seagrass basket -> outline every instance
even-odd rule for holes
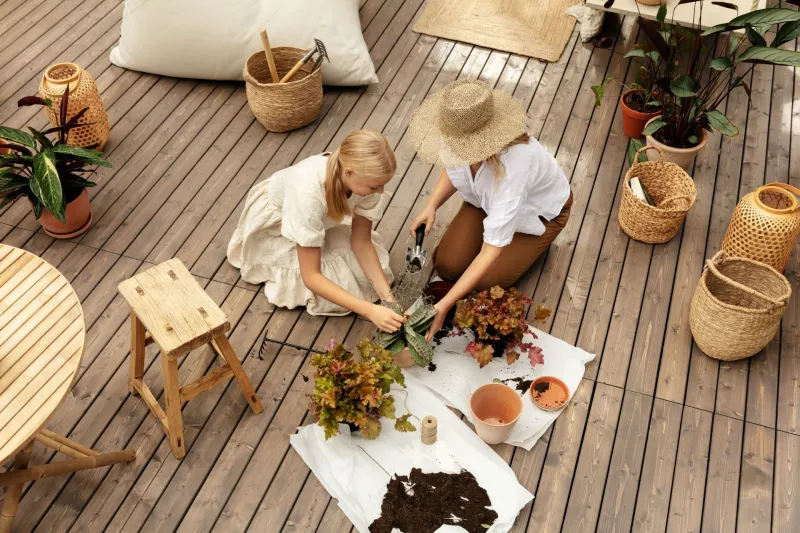
[[[720,251],[707,263],[692,299],[690,313],[690,327],[695,341],[702,351],[712,358],[728,361],[742,359],[756,354],[766,347],[776,334],[791,294],[791,287],[787,279],[771,266],[751,259],[728,256],[724,251]]]
[[[57,63],[47,68],[40,82],[39,91],[42,98],[49,98],[53,104],[45,110],[52,127],[58,124],[61,99],[69,86],[69,101],[67,115],[67,121],[84,108],[89,108],[77,123],[87,125],[73,129],[68,133],[67,144],[72,146],[84,148],[91,147],[101,151],[109,138],[110,132],[108,117],[98,91],[94,78],[87,72],[74,63]]]
[[[730,255],[745,257],[766,263],[780,272],[784,270],[800,233],[800,202],[796,199],[800,194],[800,190],[790,185],[781,183],[773,183],[761,187],[743,197],[738,204],[731,219],[722,247]]]
[[[313,70],[314,61],[310,61],[299,70],[288,83],[272,83],[268,64],[263,51],[257,51],[247,61],[243,72],[246,85],[246,92],[249,106],[258,120],[267,130],[275,132],[284,132],[296,129],[313,122],[321,111],[323,94],[322,85],[321,68]],[[283,77],[303,56],[307,50],[290,47],[276,47],[272,50],[279,78]]]
[[[663,154],[660,148],[650,145],[639,149],[634,157],[634,164],[625,175],[622,186],[622,198],[619,213],[619,223],[624,232],[632,239],[651,244],[667,242],[674,237],[696,199],[696,189],[693,181],[681,167],[674,163],[663,161]],[[630,186],[630,180],[637,176],[656,205],[651,206],[635,196]],[[639,153],[649,149],[655,149],[659,154],[659,161],[638,162]]]

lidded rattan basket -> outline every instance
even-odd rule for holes
[[[721,250],[707,263],[692,299],[690,311],[690,327],[695,341],[702,351],[712,358],[729,361],[749,357],[756,354],[768,345],[777,332],[783,315],[787,307],[792,290],[788,280],[771,266],[751,259],[729,256]]]
[[[288,83],[272,83],[268,63],[264,51],[257,51],[247,60],[243,73],[246,84],[246,92],[249,106],[260,123],[268,130],[274,132],[285,132],[302,127],[314,121],[321,111],[323,94],[321,68],[314,69],[314,62],[307,62]],[[290,47],[274,47],[272,51],[279,79],[292,69],[308,50]]]
[[[722,247],[728,254],[752,259],[766,263],[780,272],[784,270],[800,233],[800,203],[797,198],[800,194],[800,190],[790,185],[781,183],[773,183],[761,187],[743,197],[738,204],[731,219]]]
[[[78,122],[87,126],[72,129],[68,134],[67,143],[72,146],[84,148],[92,147],[98,150],[102,150],[110,135],[110,128],[107,114],[100,96],[94,79],[89,73],[73,63],[57,63],[47,68],[40,84],[39,90],[41,97],[51,99],[52,104],[47,110],[48,119],[54,127],[58,122],[58,115],[62,97],[69,86],[69,101],[67,115],[67,121],[84,108],[89,108]]]
[[[685,171],[677,164],[663,161],[663,151],[656,146],[649,145],[639,149],[633,159],[634,163],[625,175],[622,185],[622,198],[619,213],[619,223],[624,232],[632,239],[651,244],[667,242],[675,236],[696,199],[696,188],[693,181]],[[634,177],[638,177],[643,187],[654,201],[656,205],[649,205],[635,196],[629,183]],[[659,154],[659,161],[638,162],[639,153],[654,148]]]

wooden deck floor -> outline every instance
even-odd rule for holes
[[[698,200],[680,234],[667,245],[654,247],[629,240],[618,228],[619,180],[625,169],[626,143],[616,105],[618,85],[598,110],[589,87],[608,76],[631,77],[630,63],[620,55],[640,37],[634,20],[623,20],[614,51],[582,45],[574,33],[560,61],[551,64],[410,32],[423,0],[367,0],[360,11],[364,34],[382,82],[366,89],[326,90],[322,115],[313,125],[289,134],[267,133],[249,112],[243,85],[163,78],[110,66],[108,53],[119,37],[122,0],[0,0],[0,125],[43,125],[46,119],[31,108],[16,110],[17,98],[36,92],[43,68],[56,61],[76,61],[96,77],[114,129],[105,151],[115,169],[102,169],[91,192],[95,226],[74,242],[55,241],[40,232],[28,206],[21,202],[0,213],[1,240],[41,255],[65,273],[82,299],[88,328],[83,368],[73,392],[51,422],[50,428],[100,450],[133,447],[138,455],[135,463],[40,481],[26,488],[16,523],[17,531],[347,532],[352,526],[288,444],[289,433],[309,420],[306,410],[310,348],[321,348],[331,336],[354,342],[373,329],[352,317],[324,319],[293,311],[271,309],[257,288],[243,283],[225,259],[226,246],[250,187],[280,168],[336,145],[350,130],[367,127],[383,131],[395,147],[399,164],[391,204],[378,227],[398,265],[407,245],[406,224],[424,203],[440,171],[416,159],[404,134],[412,111],[427,94],[458,78],[479,78],[513,94],[528,106],[530,131],[553,153],[571,180],[575,201],[568,227],[520,285],[539,302],[557,310],[544,329],[597,355],[571,405],[530,452],[503,445],[496,447],[536,498],[520,515],[514,532],[799,532],[800,528],[800,296],[793,299],[779,336],[758,357],[724,364],[703,356],[693,344],[688,325],[689,302],[705,259],[717,251],[737,198],[765,181],[790,181],[800,187],[800,105],[793,107],[800,80],[789,67],[757,67],[751,77],[752,100],[741,90],[726,102],[727,115],[743,130],[737,138],[714,137],[695,165]],[[116,291],[117,282],[170,257],[180,257],[232,319],[232,342],[261,396],[266,412],[254,418],[236,387],[218,388],[185,405],[187,457],[175,461],[160,427],[139,398],[130,397],[126,384],[129,332],[127,309]],[[214,362],[210,351],[198,351],[182,361],[181,374],[187,380],[205,373]],[[156,397],[161,394],[158,366],[150,350],[146,377]],[[796,290],[800,279],[800,259],[796,253],[786,271]],[[439,234],[458,206],[451,202],[434,230]]]

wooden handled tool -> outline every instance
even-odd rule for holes
[[[278,75],[274,59],[266,30],[262,29],[260,33],[261,38],[266,58],[268,63],[271,76],[273,83],[277,83],[280,81]]]
[[[306,53],[297,64],[295,64],[292,68],[280,81],[280,83],[285,83],[291,80],[291,78],[317,53],[321,54],[318,63],[321,63],[322,58],[329,58],[324,44],[318,39],[314,39],[316,45]],[[313,66],[316,68],[316,64]]]

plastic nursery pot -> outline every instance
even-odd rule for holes
[[[394,362],[402,368],[408,368],[413,366],[417,363],[414,360],[408,347],[404,347],[400,352],[394,356]]]
[[[41,216],[38,220],[44,230],[49,236],[59,239],[68,239],[83,234],[91,227],[92,219],[88,195],[85,187],[78,197],[66,205],[65,214],[66,223],[62,223],[51,213],[47,209],[43,209]]]
[[[641,112],[633,109],[628,106],[625,100],[630,95],[645,92],[640,89],[634,89],[624,92],[620,98],[620,106],[623,116],[623,131],[626,136],[633,138],[640,138],[643,130],[648,121],[659,115],[661,111],[648,112]]]
[[[569,389],[565,383],[558,378],[551,376],[541,376],[532,382],[530,388],[530,394],[535,405],[541,409],[547,411],[555,411],[564,407],[569,400],[570,396]],[[542,386],[547,383],[547,386]]]
[[[671,162],[679,165],[684,170],[689,173],[691,167],[698,152],[707,144],[708,138],[708,132],[701,128],[702,137],[699,143],[695,147],[689,148],[674,148],[667,145],[650,136],[646,136],[646,145],[655,145],[663,151],[663,160],[666,162]],[[648,124],[657,118],[655,117],[647,121]]]
[[[522,413],[523,405],[522,400],[514,390],[502,383],[490,383],[480,387],[474,391],[470,399],[470,407],[474,420],[476,432],[480,438],[489,444],[498,444],[503,442],[507,439]]]

